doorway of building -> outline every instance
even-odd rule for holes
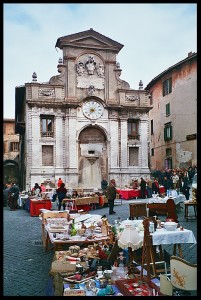
[[[107,138],[105,132],[99,127],[95,125],[91,125],[82,130],[79,136],[78,159],[79,163],[78,178],[78,182],[79,186],[85,189],[96,190],[101,188],[101,181],[103,177],[107,177],[108,171],[108,167],[107,144]]]

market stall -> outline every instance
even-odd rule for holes
[[[50,210],[52,208],[52,204],[50,199],[30,199],[30,216],[39,216],[41,212],[40,213],[40,209],[46,209]]]
[[[141,197],[141,190],[139,189],[129,189],[127,188],[123,189],[117,188],[117,192],[120,194],[121,198],[125,199],[126,200],[134,198],[139,199],[137,198]],[[165,188],[162,186],[159,187],[159,192],[160,194],[164,194],[165,192]],[[146,190],[146,194],[147,196],[147,192]]]
[[[63,202],[66,203],[67,208],[70,208],[72,210],[78,210],[83,209],[84,211],[88,211],[92,209],[94,209],[96,204],[99,204],[99,196],[88,196],[90,197],[72,198],[65,198],[64,197]]]

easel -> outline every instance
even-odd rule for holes
[[[153,247],[152,236],[150,235],[149,228],[149,218],[145,218],[143,221],[144,229],[144,238],[143,242],[142,259],[141,273],[140,276],[142,279],[143,275],[143,271],[145,263],[147,266],[147,276],[149,280],[151,278],[150,269],[150,265],[152,265],[153,272],[153,276],[156,276],[156,268],[154,255],[153,251]]]

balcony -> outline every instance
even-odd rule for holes
[[[140,135],[136,133],[135,134],[129,135],[128,136],[128,140],[140,140]]]
[[[47,132],[41,132],[41,136],[44,137],[54,137],[54,132],[53,131],[49,131]]]

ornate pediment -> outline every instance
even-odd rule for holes
[[[58,38],[55,47],[62,49],[67,46],[70,46],[82,48],[91,48],[99,50],[108,49],[118,52],[122,49],[123,45],[99,33],[92,29],[85,31],[65,36]]]
[[[78,40],[72,41],[73,42],[82,46],[84,45],[86,46],[90,45],[99,46],[104,46],[102,47],[110,46],[109,44],[102,41],[93,37],[85,37],[87,38],[82,38]]]

